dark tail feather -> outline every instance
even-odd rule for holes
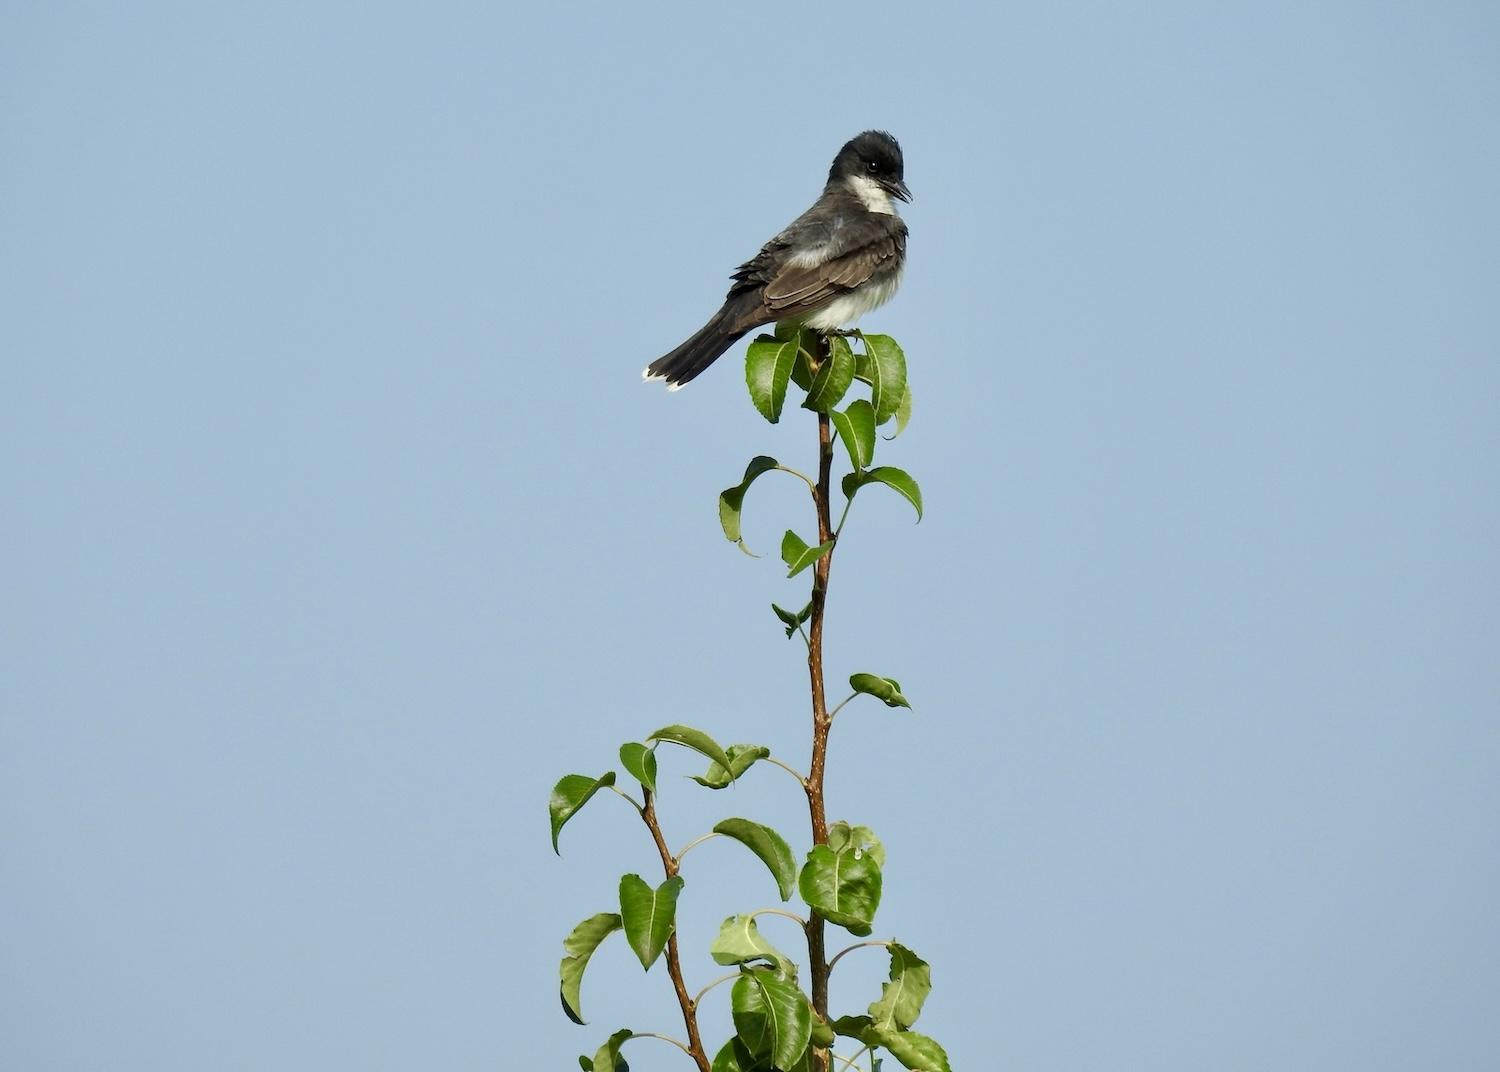
[[[676,390],[695,378],[747,333],[748,329],[735,330],[728,326],[734,318],[727,305],[701,329],[673,350],[650,364],[643,372],[643,378],[649,381],[664,379],[670,390]]]

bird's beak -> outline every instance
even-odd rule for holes
[[[896,180],[896,181],[883,184],[886,190],[901,201],[910,203],[912,199],[912,194],[904,180]]]

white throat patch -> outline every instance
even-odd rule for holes
[[[868,211],[879,214],[896,215],[896,210],[890,195],[879,183],[862,174],[854,174],[847,179],[847,185]]]

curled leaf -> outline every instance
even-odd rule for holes
[[[654,753],[648,746],[637,742],[629,742],[622,745],[619,751],[619,755],[622,765],[646,789],[656,791],[656,782],[657,765]]]
[[[705,776],[693,776],[693,780],[705,787],[717,790],[726,788],[736,780],[757,761],[770,755],[770,750],[764,746],[739,744],[729,746],[725,751],[730,763],[727,769],[716,762],[711,763]]]
[[[568,775],[561,779],[555,786],[549,799],[549,810],[552,842],[555,852],[560,854],[558,839],[561,829],[599,789],[615,785],[616,776],[611,770],[597,778],[591,778],[585,775]]]
[[[713,828],[715,832],[741,842],[765,864],[775,878],[782,901],[789,901],[796,882],[796,866],[792,851],[786,841],[772,828],[743,818],[730,818],[722,821]]]
[[[896,680],[867,673],[857,673],[850,676],[849,683],[854,692],[871,695],[880,700],[890,707],[904,707],[910,709],[911,705],[901,692],[901,686]]]
[[[671,725],[657,730],[647,737],[647,741],[660,740],[675,743],[698,752],[727,770],[731,768],[731,761],[723,749],[708,735],[702,731],[683,725]]]
[[[756,456],[748,463],[742,482],[720,493],[718,507],[720,522],[726,537],[747,554],[753,555],[744,542],[742,536],[742,509],[744,497],[752,483],[761,475],[778,467],[779,463],[769,456]]]
[[[560,963],[561,999],[565,1013],[574,1023],[583,1024],[580,1000],[581,983],[588,963],[598,946],[608,935],[621,928],[622,922],[620,915],[613,913],[600,913],[580,922],[564,940],[566,955]]]

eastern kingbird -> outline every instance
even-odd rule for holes
[[[886,302],[898,288],[904,263],[907,229],[891,198],[910,201],[911,195],[903,179],[903,156],[896,140],[884,131],[865,131],[845,144],[834,159],[823,193],[811,207],[761,248],[759,253],[736,270],[723,306],[702,328],[675,349],[650,364],[642,374],[646,380],[664,380],[673,391],[690,382],[751,329],[784,320],[818,330],[836,329]]]

